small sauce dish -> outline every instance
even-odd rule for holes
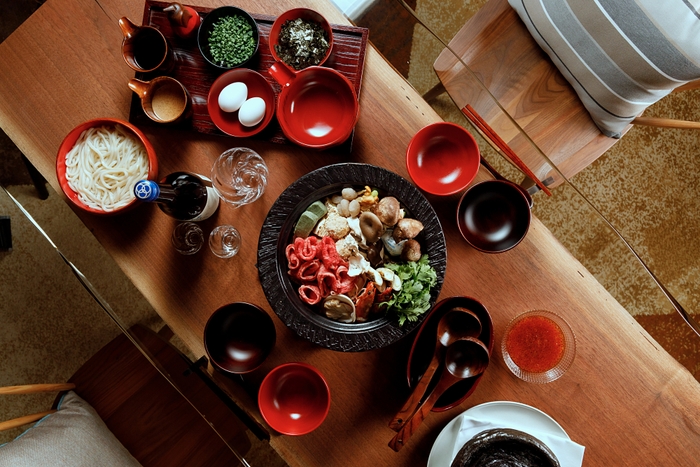
[[[224,73],[215,80],[210,89],[207,100],[207,106],[208,112],[213,122],[219,130],[228,135],[236,137],[248,137],[253,136],[263,131],[271,121],[275,113],[276,102],[275,93],[270,83],[259,73],[253,70],[245,68],[238,68]],[[223,90],[233,83],[243,83],[247,90],[246,101],[256,97],[261,98],[265,105],[264,114],[260,122],[251,126],[244,125],[240,119],[240,109],[230,112],[223,111],[219,103],[219,97]]]

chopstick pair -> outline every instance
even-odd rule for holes
[[[441,394],[436,393],[437,387],[428,388],[430,381],[435,374],[441,372],[433,370],[432,374],[424,376],[421,380],[427,379],[429,381],[424,386],[423,391],[418,391],[414,390],[414,392],[406,405],[415,400],[414,397],[420,395],[415,392],[421,392],[416,408],[414,406],[409,416],[405,417],[398,425],[391,426],[397,433],[388,444],[390,448],[397,452],[406,444],[413,433],[415,433],[433,407],[438,398]],[[418,385],[415,389],[419,389]]]
[[[389,424],[390,428],[397,432],[411,419],[429,396],[431,391],[428,391],[428,387],[436,372],[440,366],[441,356],[445,351],[435,353],[428,367],[421,378],[417,383],[414,389],[404,405]]]
[[[522,171],[537,184],[538,187],[549,196],[551,196],[551,192],[537,177],[529,168],[508,145],[486,122],[473,108],[469,103],[462,109],[462,113],[487,137],[497,146],[501,149],[506,156]]]

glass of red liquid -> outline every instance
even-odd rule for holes
[[[568,324],[557,314],[543,310],[532,310],[524,313],[514,318],[507,327],[502,341],[501,348],[504,360],[509,369],[518,377],[524,381],[536,383],[546,383],[559,379],[567,370],[575,358],[575,336]]]

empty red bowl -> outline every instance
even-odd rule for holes
[[[118,125],[128,133],[142,143],[146,150],[149,165],[147,178],[155,181],[158,177],[158,162],[155,150],[143,132],[131,123],[119,119],[107,118],[99,118],[84,122],[79,125],[69,132],[59,147],[56,162],[56,171],[59,184],[63,192],[74,205],[87,212],[103,215],[111,215],[125,212],[140,203],[135,196],[126,206],[109,211],[89,206],[81,200],[77,192],[72,189],[66,178],[66,156],[78,141],[83,131],[92,128]]]
[[[439,122],[429,125],[418,131],[411,140],[407,149],[406,161],[408,173],[415,184],[425,192],[436,195],[450,195],[460,192],[470,184],[478,172],[480,164],[480,153],[478,145],[474,138],[467,130],[460,126],[449,122]]]
[[[330,408],[330,392],[327,382],[320,372],[312,366],[305,363],[287,363],[276,367],[265,377],[260,387],[258,395],[258,405],[264,420],[277,432],[288,435],[304,435],[318,428],[326,418]]]
[[[315,66],[319,66],[326,62],[331,54],[333,45],[333,34],[332,29],[328,21],[319,13],[313,10],[306,8],[296,8],[287,11],[278,16],[270,28],[269,39],[270,52],[275,61],[281,62],[288,66],[280,57],[277,52],[276,47],[279,42],[279,37],[282,26],[288,21],[298,19],[309,21],[313,21],[317,23],[325,30],[329,46],[325,54]]]
[[[359,115],[359,105],[354,87],[348,79],[339,72],[330,68],[314,66],[296,72],[275,62],[269,69],[269,74],[282,86],[277,105],[277,118],[286,137],[297,144],[308,148],[323,149],[337,145],[348,139],[352,132]]]
[[[250,372],[258,368],[267,357],[273,348],[276,340],[276,332],[274,324],[269,314],[259,307],[250,303],[236,302],[224,306],[216,310],[208,320],[204,332],[204,346],[210,360],[214,366],[225,373],[242,374]]]
[[[214,124],[223,132],[231,136],[240,137],[249,137],[259,133],[268,126],[275,113],[275,93],[270,83],[259,73],[253,70],[245,68],[238,68],[224,73],[215,80],[210,89],[207,100],[207,109]],[[239,111],[231,112],[224,112],[219,105],[218,101],[221,91],[229,85],[236,82],[240,82],[245,84],[247,88],[247,99],[258,97],[262,98],[265,103],[265,113],[262,121],[256,125],[249,127],[242,124],[239,120]]]

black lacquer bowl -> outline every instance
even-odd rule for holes
[[[446,267],[446,243],[438,217],[429,202],[413,184],[395,173],[373,165],[354,163],[341,163],[320,168],[305,175],[288,187],[273,204],[262,227],[259,239],[257,264],[261,285],[273,310],[284,323],[301,337],[321,346],[338,351],[365,351],[387,346],[407,335],[419,325],[427,312],[414,322],[407,322],[400,327],[396,317],[389,315],[369,322],[347,324],[330,320],[300,300],[296,285],[292,283],[287,273],[286,246],[293,241],[293,229],[300,215],[310,204],[327,196],[338,193],[346,186],[361,187],[366,185],[378,190],[381,196],[395,196],[406,209],[410,216],[424,223],[424,229],[417,239],[421,244],[423,252],[428,254],[430,263],[437,273],[437,283],[431,291],[431,305],[435,304],[443,283]]]
[[[451,467],[501,466],[506,467],[560,467],[560,463],[547,445],[538,439],[522,431],[511,429],[492,429],[483,431],[475,436],[462,447],[453,461]]]

